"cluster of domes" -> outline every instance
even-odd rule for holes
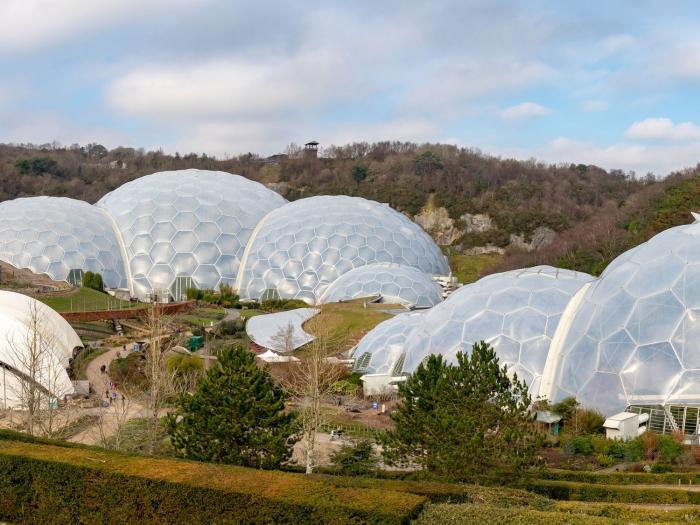
[[[384,374],[388,385],[413,371],[430,354],[442,354],[450,363],[458,351],[469,352],[473,343],[482,340],[491,344],[502,362],[529,385],[532,396],[557,401],[572,395],[582,404],[608,414],[623,410],[630,405],[700,405],[700,222],[668,229],[618,257],[598,279],[579,273],[547,267],[538,267],[492,275],[460,289],[442,303],[419,315],[399,316],[381,324],[367,334],[355,349],[355,369],[369,375]]]
[[[154,292],[166,292],[180,300],[188,288],[215,289],[224,284],[234,286],[245,300],[272,297],[301,299],[313,304],[325,301],[379,295],[411,306],[428,307],[440,301],[440,293],[430,274],[447,274],[449,270],[444,256],[428,235],[407,217],[385,205],[364,199],[342,196],[312,197],[289,203],[279,194],[254,181],[224,172],[195,170],[161,172],[136,179],[105,195],[95,206],[74,199],[43,197],[18,199],[0,204],[0,260],[50,276],[53,280],[78,280],[81,271],[100,272],[108,288],[128,288],[132,296],[145,300]],[[347,273],[358,276],[356,285],[348,276],[332,290],[328,287]],[[366,266],[369,271],[351,272]]]

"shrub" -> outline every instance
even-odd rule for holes
[[[377,468],[378,458],[374,450],[373,443],[368,440],[362,440],[355,443],[345,444],[331,454],[331,461],[337,473],[345,475],[366,475],[371,473]]]
[[[613,458],[618,459],[623,459],[626,454],[626,446],[623,442],[616,440],[608,440],[606,448],[605,446],[604,454]]]
[[[308,476],[168,459],[147,458],[76,446],[60,446],[4,441],[0,453],[0,520],[14,523],[53,524],[93,523],[218,524],[323,523],[346,524],[357,523],[392,524],[406,523],[418,514],[426,499],[411,493],[387,490],[383,487],[363,488],[333,485]]]
[[[576,436],[573,440],[573,448],[575,453],[588,455],[593,453],[594,449],[591,437],[589,436]]]
[[[625,445],[625,454],[624,459],[627,461],[637,461],[641,460],[645,453],[645,449],[646,445],[642,436],[629,441]]]
[[[104,291],[104,284],[102,276],[98,273],[94,273],[90,271],[84,273],[82,280],[82,287],[88,288],[100,291]]]
[[[672,472],[673,470],[672,466],[670,464],[664,463],[657,463],[652,466],[651,471],[653,473],[665,473]]]
[[[695,504],[700,503],[700,492],[679,489],[675,487],[671,488],[641,487],[632,487],[598,484],[593,484],[563,481],[539,480],[531,480],[526,482],[526,488],[544,496],[560,500],[591,501],[629,503],[647,503],[652,502],[656,504]]]
[[[597,454],[596,458],[597,458],[598,462],[601,467],[605,468],[609,467],[613,465],[617,462],[616,458],[610,455],[602,454]]]
[[[678,461],[683,452],[683,446],[670,436],[663,435],[659,437],[658,451],[660,459],[664,462],[673,463]]]

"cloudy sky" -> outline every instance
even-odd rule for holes
[[[324,145],[355,141],[402,140],[455,143],[492,154],[559,162],[579,162],[659,174],[700,163],[700,1],[574,1],[363,1],[113,0],[0,0],[0,142],[100,142],[110,147],[121,145],[226,156],[250,151],[266,154],[282,151],[288,143],[317,139]]]

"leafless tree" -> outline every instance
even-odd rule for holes
[[[280,327],[277,333],[271,337],[272,345],[272,349],[280,353],[288,353],[294,351],[294,327],[291,322],[286,326]]]
[[[148,343],[145,350],[146,364],[146,373],[148,384],[147,393],[147,405],[149,416],[148,427],[147,452],[153,455],[158,437],[158,421],[165,406],[178,395],[190,389],[196,380],[192,375],[198,372],[189,373],[184,375],[176,368],[168,365],[168,361],[173,354],[170,350],[173,345],[171,335],[168,328],[168,319],[162,315],[161,307],[153,301],[150,308],[147,321],[148,331]]]
[[[7,339],[10,358],[4,371],[5,387],[25,414],[25,425],[27,432],[33,435],[42,434],[50,437],[55,430],[56,415],[59,409],[59,400],[56,396],[61,395],[64,388],[63,382],[67,376],[55,352],[56,336],[51,329],[38,301],[31,300],[29,304],[25,320],[25,328],[21,331],[11,332]]]
[[[317,338],[309,344],[304,355],[300,356],[300,361],[292,366],[289,377],[284,383],[299,411],[306,473],[312,474],[317,463],[317,436],[324,422],[323,400],[332,393],[334,385],[342,375],[342,368],[328,361],[328,357],[337,352],[339,342],[331,340],[327,331],[319,322],[312,320],[309,324],[312,332],[317,334]]]

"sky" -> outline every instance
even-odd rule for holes
[[[594,164],[607,168],[661,175],[700,163],[700,1],[613,0],[584,2],[479,0],[375,1],[103,0],[0,0],[0,143],[101,143],[108,147],[125,146],[211,154],[221,158],[251,152],[267,155],[284,151],[288,144],[318,140],[322,147],[358,141],[397,140],[450,143],[502,157]]]

